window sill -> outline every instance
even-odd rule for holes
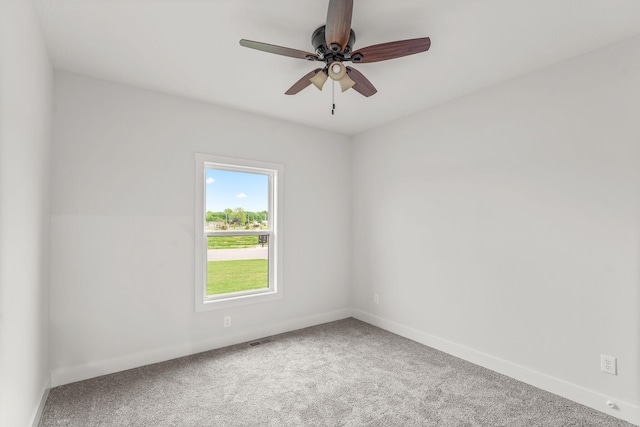
[[[224,298],[218,299],[214,299],[204,300],[196,304],[195,311],[198,312],[202,312],[228,308],[232,307],[271,301],[282,299],[282,292],[270,291],[271,292],[255,293],[247,295],[231,296],[228,293]]]

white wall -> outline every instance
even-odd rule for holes
[[[356,316],[618,416],[640,423],[640,208],[640,38],[635,38],[483,91],[354,137],[353,205],[354,297]],[[599,372],[600,353],[618,357],[619,376]],[[604,405],[607,397],[616,401],[621,409],[612,412]],[[373,304],[373,294],[379,294],[380,304]]]
[[[634,39],[558,65],[354,137],[352,148],[347,137],[63,72],[56,73],[53,159],[51,309],[53,381],[56,385],[345,316],[353,302],[358,317],[626,419],[640,422],[639,401],[640,348],[639,139],[640,39]],[[281,301],[214,312],[193,312],[193,155],[195,151],[285,163],[285,298]],[[619,357],[619,376],[609,376],[598,372],[601,352]],[[620,410],[610,411],[604,405],[605,398],[615,399]],[[234,327],[224,330],[221,318],[231,314]],[[373,304],[372,294],[380,295],[380,305]]]
[[[62,72],[56,72],[52,175],[52,287],[51,308],[53,385],[56,385],[245,340],[349,316],[351,307],[349,225],[350,148],[346,137],[218,107]],[[284,298],[277,301],[203,313],[194,313],[194,156],[196,152],[266,161],[284,164]],[[223,316],[232,316],[232,328],[223,329]]]
[[[34,420],[49,382],[48,344],[49,252],[49,178],[52,71],[35,12],[30,1],[18,0],[0,1],[0,426],[27,426]]]

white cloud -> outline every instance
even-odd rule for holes
[[[246,198],[247,196],[246,194],[241,192],[241,193],[236,196],[236,198]]]
[[[207,178],[206,181],[207,184],[211,184],[215,182],[215,179],[210,177],[211,178]]]

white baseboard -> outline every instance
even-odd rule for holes
[[[165,361],[198,353],[241,343],[265,337],[347,318],[352,316],[352,309],[344,309],[295,319],[271,325],[259,327],[202,341],[192,342],[172,347],[160,348],[145,352],[128,355],[117,358],[93,362],[82,365],[60,369],[53,371],[51,380],[53,387],[88,379],[142,366]]]
[[[32,420],[30,424],[31,427],[38,427],[40,422],[40,421],[51,386],[51,379],[48,377],[42,387],[40,395],[41,396],[39,404],[34,413],[32,417]]]
[[[592,408],[612,416],[640,426],[640,406],[623,401],[617,399],[546,374],[519,365],[459,344],[438,337],[384,318],[359,310],[353,309],[353,316],[357,319],[420,343],[518,380]],[[615,401],[618,409],[611,409],[605,404],[609,400]]]

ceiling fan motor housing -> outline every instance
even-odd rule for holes
[[[335,52],[329,47],[327,47],[325,39],[325,26],[322,26],[316,29],[312,35],[312,44],[316,52],[324,57],[334,55],[338,59],[343,60],[345,55],[347,55],[351,52],[356,40],[356,36],[354,31],[350,29],[350,35],[349,40],[345,49],[341,52]]]

